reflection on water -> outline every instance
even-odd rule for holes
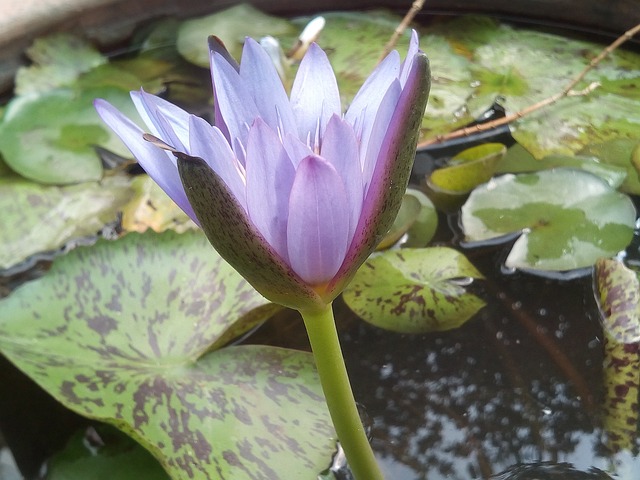
[[[593,297],[591,277],[568,281],[538,278],[523,274],[501,275],[494,253],[471,259],[489,279],[479,294],[489,301],[488,305],[466,324],[455,331],[422,335],[395,334],[368,325],[353,316],[341,301],[335,302],[342,344],[356,397],[365,407],[372,423],[372,442],[389,480],[465,480],[495,476],[501,480],[607,478],[640,479],[640,461],[627,453],[611,458],[601,426],[603,347],[599,315]],[[277,343],[297,347],[304,343],[304,334],[298,322],[295,331],[288,316],[273,331],[279,333]],[[612,472],[612,464],[618,462],[618,476]],[[281,329],[286,323],[289,329],[284,335]]]

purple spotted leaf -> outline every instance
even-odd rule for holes
[[[112,423],[134,438],[157,458],[173,479],[269,479],[290,478],[314,480],[330,461],[334,445],[334,435],[311,355],[307,353],[265,346],[236,346],[216,349],[230,337],[272,314],[268,302],[213,251],[201,232],[150,234],[130,234],[116,242],[101,241],[91,248],[79,248],[58,259],[45,277],[22,286],[0,302],[0,351],[62,404],[83,415]]]
[[[351,283],[344,292],[343,297],[348,306],[357,314],[366,321],[381,328],[404,333],[421,333],[453,329],[463,324],[485,305],[484,301],[467,291],[466,287],[475,279],[484,278],[460,252],[442,246],[424,249],[412,249],[392,250],[371,258],[360,268]]]
[[[607,434],[607,444],[612,451],[616,452],[626,449],[636,452],[640,449],[638,404],[640,383],[640,283],[637,273],[626,267],[621,262],[611,259],[601,259],[596,262],[594,274],[604,333],[604,383],[605,391],[603,423]]]

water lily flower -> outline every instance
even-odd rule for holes
[[[273,301],[302,311],[328,305],[341,291],[393,223],[406,186],[414,156],[418,130],[430,87],[428,60],[419,49],[417,34],[413,32],[407,56],[403,62],[396,51],[390,53],[368,78],[343,115],[337,82],[325,51],[313,43],[302,59],[289,98],[267,53],[253,39],[247,38],[239,65],[215,36],[210,38],[211,67],[214,90],[214,125],[142,90],[130,93],[149,134],[104,100],[94,102],[103,121],[118,134],[144,169],[193,220],[199,224],[217,251],[263,295]]]

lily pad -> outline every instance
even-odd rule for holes
[[[0,209],[3,213],[0,219],[0,243],[3,247],[0,251],[0,270],[6,270],[19,264],[35,254],[54,251],[77,240],[96,235],[107,223],[116,221],[118,212],[131,196],[130,179],[123,175],[110,176],[99,182],[88,182],[76,185],[62,187],[41,185],[15,176],[0,178]]]
[[[47,464],[47,480],[110,480],[114,479],[123,480],[169,480],[168,476],[157,461],[152,455],[133,440],[117,430],[107,425],[96,425],[74,435],[63,450],[55,455]]]
[[[0,150],[6,163],[16,172],[25,177],[41,183],[64,185],[88,181],[98,181],[102,175],[102,165],[92,146],[98,145],[125,156],[129,153],[114,133],[101,122],[93,106],[94,98],[105,98],[133,118],[139,118],[133,106],[128,92],[119,88],[105,87],[79,91],[74,89],[55,89],[42,94],[17,97],[10,102],[0,127]]]
[[[402,333],[423,333],[453,329],[463,324],[485,305],[484,301],[466,290],[467,286],[475,279],[483,278],[482,274],[460,253],[452,249],[443,247],[434,247],[425,249],[406,249],[389,251],[369,259],[358,271],[351,283],[344,292],[343,297],[349,308],[366,321],[378,327]]]
[[[508,174],[492,180],[474,190],[462,208],[461,221],[467,242],[499,243],[519,235],[505,262],[506,267],[538,271],[564,271],[592,266],[598,258],[612,256],[626,247],[632,238],[636,215],[635,209],[629,197],[614,190],[602,179],[589,173],[571,169],[555,169],[534,173],[513,175]]]
[[[15,81],[15,92],[18,96],[45,92],[58,87],[69,86],[83,73],[108,62],[106,58],[86,41],[70,34],[60,33],[51,36],[36,39],[26,52],[27,56],[33,61],[32,65],[18,69]]]
[[[448,166],[435,170],[430,176],[428,180],[431,188],[436,188],[440,190],[457,194],[467,193],[477,186],[487,181],[492,177],[497,165],[505,155],[507,150],[504,145],[496,143],[488,143],[466,149],[455,156],[448,162]]]
[[[177,51],[190,62],[203,67],[209,67],[209,54],[207,39],[210,35],[215,35],[221,39],[229,51],[236,59],[240,58],[243,44],[246,36],[257,38],[268,35],[276,37],[282,35],[291,34],[297,30],[288,20],[265,14],[248,4],[240,4],[208,16],[185,21],[178,27],[177,42]]]
[[[534,157],[520,145],[516,144],[508,150],[505,156],[498,166],[496,171],[500,173],[515,173],[532,172],[557,168],[561,167],[581,169],[591,173],[600,177],[604,180],[613,188],[617,188],[625,183],[627,176],[627,168],[612,164],[604,163],[594,156],[582,155],[548,155],[539,160]]]
[[[406,247],[421,247],[426,246],[435,233],[438,223],[438,217],[434,206],[430,199],[422,192],[412,188],[408,188],[405,194],[399,211],[393,225],[378,246],[377,249],[382,250],[390,247],[395,244],[406,234],[406,238],[402,245]]]
[[[130,234],[115,242],[102,241],[89,248],[79,248],[56,261],[48,274],[15,290],[10,296],[0,302],[0,351],[61,403],[80,414],[114,424],[152,452],[173,479],[219,479],[292,478],[313,480],[328,463],[336,440],[310,353],[258,345],[229,347],[211,351],[211,347],[255,310],[268,302],[217,255],[201,232],[176,233]]]
[[[637,273],[624,266],[621,262],[610,259],[601,259],[596,263],[595,278],[604,331],[604,383],[605,389],[604,412],[604,425],[608,437],[607,444],[615,452],[625,449],[637,453],[640,448],[638,403],[640,387],[640,283]]]
[[[640,194],[640,171],[635,164],[633,156],[634,152],[640,144],[640,139],[628,139],[620,138],[598,143],[587,144],[580,152],[581,155],[591,155],[596,157],[601,161],[611,166],[623,169],[627,172],[627,176],[621,186],[621,190],[633,194]]]

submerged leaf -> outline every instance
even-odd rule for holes
[[[467,242],[501,242],[519,235],[505,262],[507,267],[543,271],[563,271],[592,266],[598,258],[613,255],[626,247],[631,240],[636,217],[635,207],[626,195],[617,192],[601,179],[587,172],[569,169],[554,169],[536,173],[513,175],[508,174],[492,180],[474,190],[462,208],[461,221]]]
[[[206,352],[249,314],[268,303],[211,249],[202,232],[129,235],[116,242],[103,241],[90,248],[79,248],[56,261],[48,275],[20,287],[0,303],[0,351],[65,406],[85,416],[110,422],[125,431],[151,452],[174,479],[218,479],[291,478],[312,480],[328,463],[334,447],[334,435],[311,354],[265,346],[239,346]]]
[[[57,250],[71,242],[90,236],[94,236],[108,223],[116,220],[118,212],[131,195],[129,178],[121,175],[106,178],[100,182],[89,182],[76,185],[61,187],[41,185],[15,176],[0,178],[0,209],[3,213],[0,219],[0,243],[3,247],[0,251],[0,270],[11,268],[35,254]]]
[[[605,389],[604,414],[604,424],[607,435],[607,445],[615,452],[626,449],[636,454],[640,448],[639,426],[640,356],[640,283],[637,273],[627,268],[619,261],[608,259],[601,259],[596,263],[595,277],[602,317],[604,336],[604,381]]]
[[[467,193],[477,186],[488,181],[493,176],[496,167],[505,154],[507,149],[504,145],[496,143],[488,143],[466,149],[452,158],[447,167],[435,170],[430,176],[428,180],[430,187],[449,193],[460,194]]]
[[[344,300],[353,311],[366,321],[381,328],[404,333],[422,333],[453,329],[463,324],[485,305],[484,301],[472,294],[467,292],[465,288],[472,280],[483,277],[463,255],[452,249],[441,247],[423,249],[406,249],[389,251],[368,260],[360,269],[343,294]]]

